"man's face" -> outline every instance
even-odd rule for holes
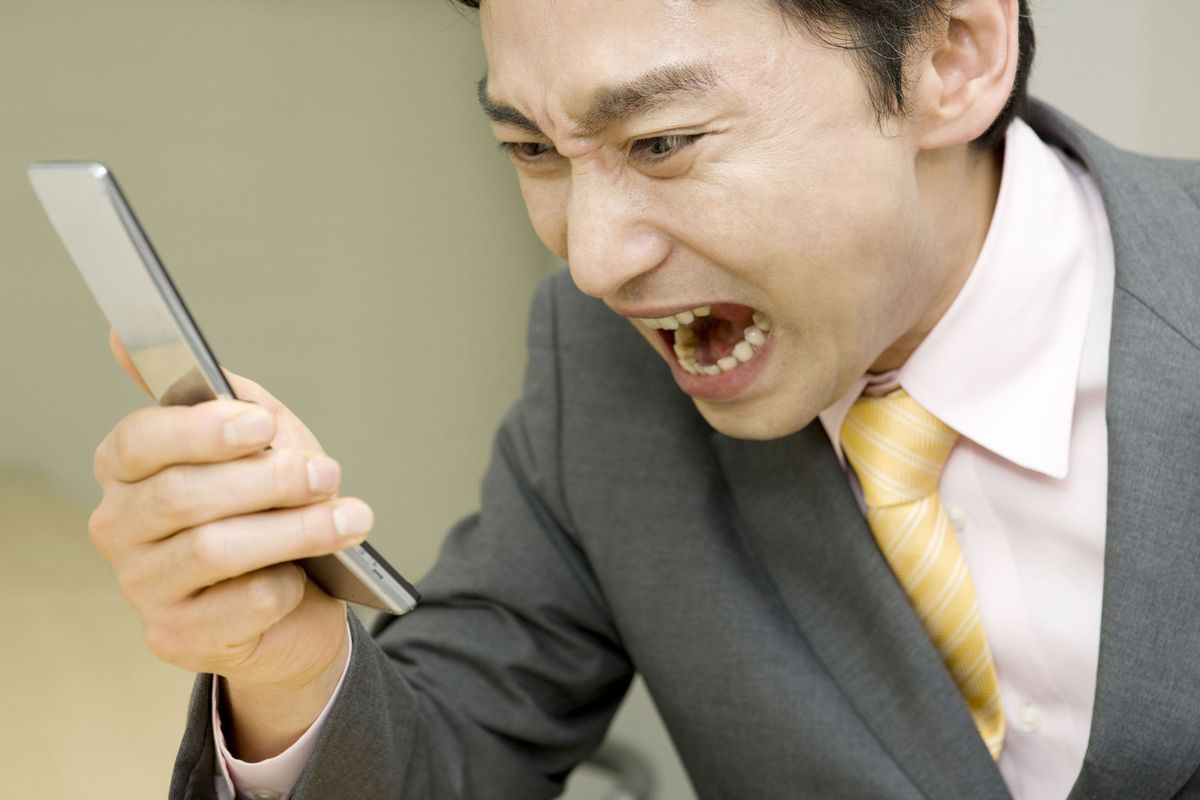
[[[918,147],[902,119],[881,128],[868,99],[863,77],[850,53],[816,43],[768,2],[729,0],[484,0],[481,20],[488,65],[485,101],[497,139],[508,143],[533,225],[545,244],[568,263],[577,286],[625,317],[665,359],[678,383],[714,428],[741,438],[770,438],[796,431],[839,396],[894,343],[912,331],[934,300],[928,214],[922,210]]]

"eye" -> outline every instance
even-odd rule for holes
[[[635,140],[630,149],[631,155],[652,162],[664,161],[690,146],[700,139],[705,134],[671,134]]]
[[[538,142],[501,142],[499,146],[501,150],[518,162],[532,163],[544,160],[556,152],[552,146],[546,143]]]

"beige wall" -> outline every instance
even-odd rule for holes
[[[229,367],[259,379],[293,406],[345,467],[345,491],[367,497],[378,513],[374,542],[412,578],[425,573],[449,524],[472,507],[494,427],[519,389],[527,302],[546,265],[509,172],[475,103],[474,84],[484,68],[476,23],[439,0],[337,0],[163,2],[158,0],[4,0],[0,5],[0,460],[0,576],[36,576],[1,594],[5,648],[23,651],[19,662],[0,661],[0,729],[0,797],[161,797],[186,701],[187,677],[151,660],[139,643],[136,621],[86,541],[84,521],[97,496],[89,467],[94,446],[116,419],[143,402],[107,356],[105,324],[32,197],[23,170],[35,158],[102,158],[112,165],[216,351]],[[125,699],[125,713],[113,718],[114,698]],[[44,745],[56,741],[65,749],[52,756]],[[73,715],[62,696],[82,704]]]
[[[1135,3],[1113,0],[1030,0],[1038,43],[1032,87],[1034,94],[1051,101],[1120,146],[1155,155],[1200,158],[1200,49],[1194,40],[1200,28],[1200,4],[1192,0],[1139,0]]]
[[[345,468],[347,490],[369,499],[378,514],[375,543],[412,577],[425,572],[448,525],[472,506],[494,426],[519,387],[525,310],[532,287],[550,262],[529,231],[513,181],[474,105],[473,83],[483,69],[476,25],[442,0],[212,0],[186,3],[155,0],[7,0],[0,2],[0,554],[5,641],[23,657],[0,664],[0,730],[0,796],[78,796],[159,798],[182,714],[187,677],[155,662],[141,650],[134,620],[82,531],[97,494],[90,477],[90,452],[112,422],[142,401],[107,358],[103,322],[34,201],[22,172],[36,158],[103,157],[113,166],[221,359],[266,384],[302,414]],[[1090,0],[1032,0],[1040,43],[1034,90],[1125,146],[1157,153],[1200,156],[1199,51],[1187,39],[1200,25],[1200,5],[1187,0],[1121,3]],[[642,691],[636,691],[616,727],[655,756],[665,774],[664,798],[691,796]]]
[[[220,358],[231,368],[260,380],[298,411],[345,466],[345,490],[371,499],[379,515],[377,540],[412,574],[430,565],[442,529],[472,503],[492,429],[517,390],[523,361],[523,326],[531,289],[544,270],[544,256],[529,227],[506,161],[497,153],[474,99],[474,82],[483,70],[476,25],[443,2],[213,2],[8,0],[0,5],[0,356],[6,372],[0,428],[0,461],[36,467],[75,496],[90,502],[96,495],[90,475],[91,449],[116,419],[143,401],[108,358],[103,321],[37,205],[22,173],[37,158],[98,157],[110,162]]]

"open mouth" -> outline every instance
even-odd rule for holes
[[[748,306],[729,303],[721,303],[708,306],[701,306],[666,317],[638,319],[643,325],[657,332],[674,352],[681,368],[692,375],[713,376],[732,371],[752,360],[765,343],[772,324],[768,316]]]

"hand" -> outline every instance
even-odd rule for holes
[[[281,750],[303,731],[324,705],[346,660],[345,604],[323,593],[292,560],[335,552],[363,541],[374,519],[362,501],[336,497],[341,471],[303,424],[277,400],[252,381],[228,375],[237,395],[252,402],[217,400],[190,407],[148,407],[123,418],[95,451],[95,474],[104,494],[88,525],[93,543],[115,570],[123,592],[141,618],[147,646],[160,659],[195,672],[211,672],[225,677],[237,738],[247,743],[243,750]],[[112,337],[113,353],[135,380],[142,383],[120,343]]]

